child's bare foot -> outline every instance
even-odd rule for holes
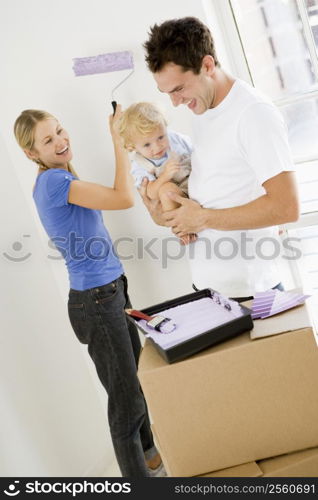
[[[180,238],[180,241],[182,245],[186,245],[195,241],[196,241],[197,237],[197,234],[193,233],[188,233],[190,234],[183,236],[185,237]]]

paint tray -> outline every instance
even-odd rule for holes
[[[133,318],[127,314],[127,319],[135,324],[138,328],[153,344],[162,357],[169,363],[181,360],[194,354],[204,349],[240,334],[253,328],[252,311],[234,300],[223,296],[213,289],[208,288],[167,301],[141,310],[144,313],[150,316],[154,316],[158,314],[171,319],[176,323],[176,328],[173,332],[166,334],[154,331],[148,327],[145,320]]]

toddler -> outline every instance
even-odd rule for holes
[[[132,105],[124,111],[120,121],[119,132],[124,141],[125,148],[131,152],[131,172],[135,180],[135,185],[139,188],[144,177],[148,178],[147,193],[148,197],[160,201],[164,211],[173,210],[180,205],[170,198],[167,193],[173,191],[182,196],[188,196],[188,179],[191,168],[191,157],[192,147],[189,138],[182,134],[167,130],[167,123],[164,116],[156,106],[147,102],[141,102]],[[188,243],[195,238],[192,234],[182,239],[183,243]]]

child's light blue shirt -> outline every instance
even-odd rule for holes
[[[170,152],[174,152],[179,155],[191,155],[193,149],[192,148],[191,142],[189,137],[180,133],[168,130],[167,134],[170,146]],[[138,156],[134,153],[131,158],[131,173],[134,178],[136,187],[139,188],[141,184],[144,177],[152,181],[156,180],[156,176],[148,171],[142,165],[138,163]],[[165,155],[158,159],[147,159],[154,167],[160,167],[168,158],[168,152]]]

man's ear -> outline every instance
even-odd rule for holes
[[[202,62],[202,68],[206,73],[207,75],[212,76],[214,73],[216,67],[215,62],[213,56],[209,55],[207,55],[203,57]]]

